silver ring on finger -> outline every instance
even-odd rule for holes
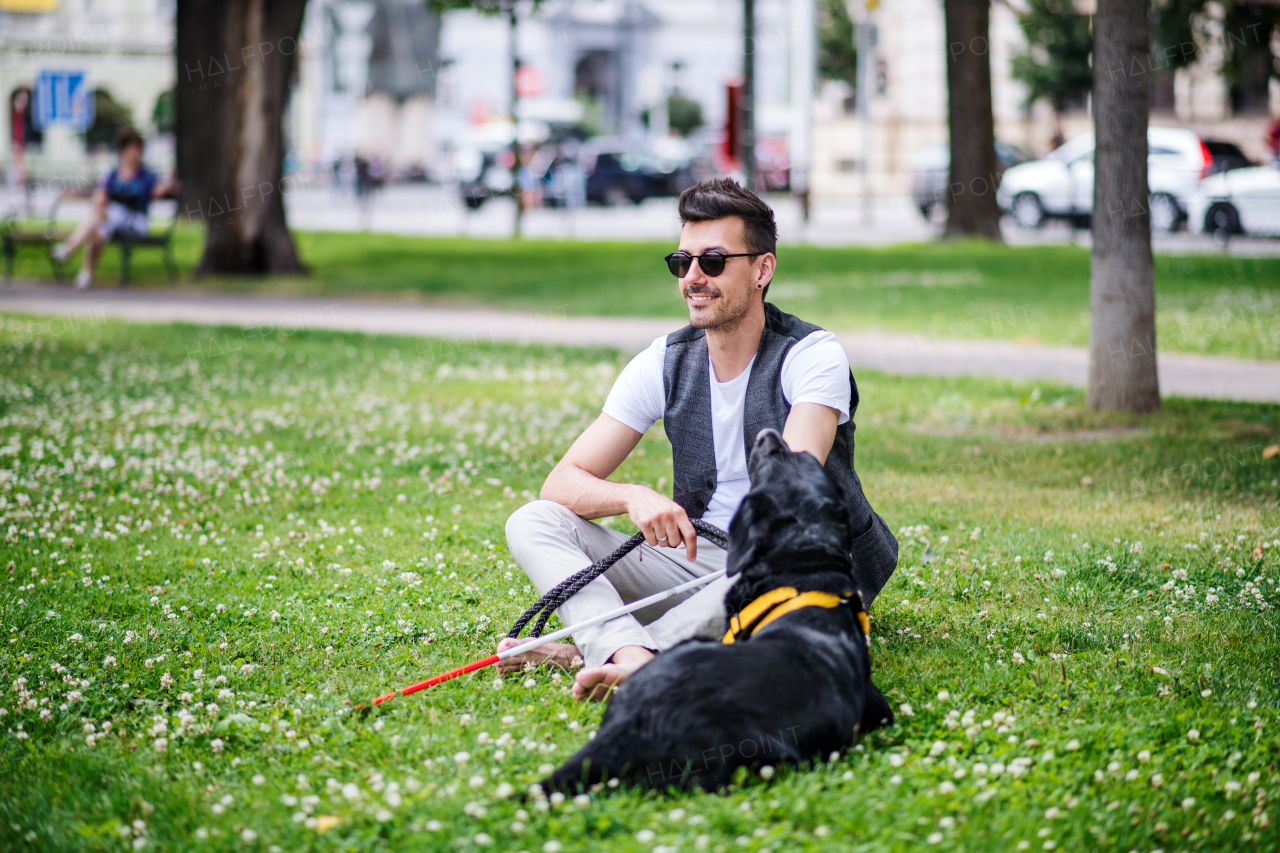
[[[660,542],[664,542],[668,540],[668,537],[664,535],[665,536],[662,536],[658,537],[656,541]]]

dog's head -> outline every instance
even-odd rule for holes
[[[757,568],[765,572],[785,567],[788,572],[852,570],[851,551],[853,538],[852,517],[848,500],[837,483],[828,476],[816,458],[807,452],[793,453],[776,430],[768,429],[758,434],[749,458],[750,490],[731,521],[727,574],[750,573]]]

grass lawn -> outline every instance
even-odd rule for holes
[[[877,329],[970,339],[989,337],[1074,345],[1088,344],[1089,252],[1075,247],[1010,247],[971,243],[934,243],[883,248],[782,247],[779,273],[769,296],[782,307],[833,329]],[[661,258],[675,246],[652,242],[624,243],[413,238],[374,234],[297,233],[299,252],[314,271],[308,277],[200,282],[200,286],[259,292],[390,296],[543,311],[557,309],[577,314],[682,316],[683,308]],[[1280,358],[1280,259],[1245,259],[1217,256],[1157,257],[1158,342],[1163,349],[1255,358]],[[135,279],[146,286],[166,284],[158,252],[135,255]],[[201,252],[201,231],[180,229],[176,255],[183,270],[193,269]],[[32,251],[19,257],[18,275],[48,277],[48,263]],[[108,250],[99,280],[109,287],[118,279],[118,254]]]
[[[871,501],[900,535],[901,565],[873,610],[875,679],[898,710],[898,724],[818,766],[741,779],[725,794],[608,792],[567,802],[512,798],[586,741],[603,708],[571,701],[564,678],[543,671],[503,680],[486,670],[356,718],[352,703],[486,654],[534,594],[505,550],[503,519],[536,492],[551,463],[595,413],[622,360],[613,352],[485,346],[457,352],[425,341],[310,332],[247,342],[235,330],[109,323],[35,336],[26,318],[0,318],[0,555],[6,569],[0,671],[0,850],[182,850],[701,851],[886,850],[1276,850],[1280,807],[1279,459],[1265,454],[1280,429],[1280,406],[1168,401],[1162,414],[1134,419],[1085,412],[1080,391],[1057,386],[860,374],[859,469]],[[655,429],[618,476],[668,488],[670,447]]]

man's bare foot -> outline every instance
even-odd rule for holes
[[[653,659],[654,653],[641,646],[626,646],[615,652],[610,661],[602,666],[585,669],[578,673],[572,688],[573,699],[598,701],[606,698],[639,668]]]
[[[552,666],[568,671],[572,671],[581,668],[583,661],[581,653],[575,645],[566,643],[550,643],[499,662],[497,666],[498,673],[511,674],[520,672],[528,666],[532,668],[545,665]],[[501,640],[497,650],[500,652],[515,645],[528,641],[528,637],[519,639],[507,637]]]

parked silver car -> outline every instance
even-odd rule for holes
[[[1038,228],[1050,217],[1064,218],[1082,224],[1090,219],[1093,209],[1094,173],[1094,136],[1087,134],[1071,140],[1042,159],[1015,166],[1005,172],[997,196],[998,204],[1023,228]],[[1152,127],[1148,129],[1148,160],[1149,212],[1153,230],[1175,231],[1186,218],[1187,206],[1200,181],[1213,168],[1213,157],[1198,135],[1187,129]]]
[[[1203,181],[1191,200],[1189,207],[1189,226],[1191,230],[1209,233],[1264,235],[1280,235],[1280,163],[1260,167],[1235,169],[1210,176]]]
[[[916,205],[926,220],[939,221],[946,216],[947,192],[950,175],[950,149],[948,143],[924,146],[917,151],[913,161],[913,197]],[[1017,146],[998,140],[995,144],[999,175],[1011,167],[1032,159],[1031,155]]]

